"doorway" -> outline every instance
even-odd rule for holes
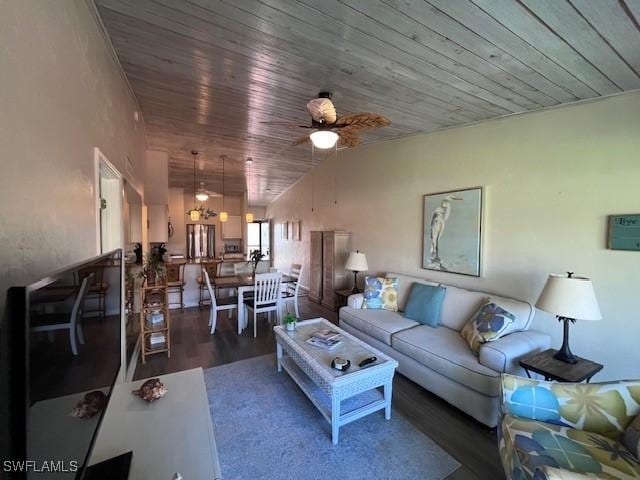
[[[97,147],[95,147],[96,190],[97,222],[97,254],[105,253],[123,247],[124,236],[123,223],[123,191],[122,176]]]

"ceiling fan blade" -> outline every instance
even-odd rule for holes
[[[305,136],[300,137],[293,142],[292,145],[295,146],[301,145],[306,143],[310,141],[309,135],[305,135]]]
[[[347,128],[343,129],[339,129],[336,133],[339,135],[339,144],[348,147],[354,147],[360,143],[360,139],[356,132],[354,132]]]
[[[297,123],[291,122],[266,121],[262,122],[259,123],[262,124],[277,126],[281,126],[293,128],[313,128],[313,127],[306,125],[301,125]]]
[[[347,127],[353,130],[364,130],[378,128],[390,125],[391,123],[387,117],[376,113],[364,112],[344,116],[337,119],[335,126],[337,128],[343,128]]]

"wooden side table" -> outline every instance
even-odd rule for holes
[[[336,311],[337,310],[338,310],[342,307],[347,305],[347,300],[349,296],[353,294],[353,293],[352,289],[345,289],[343,290],[336,290],[335,292],[338,298],[338,303]]]
[[[544,376],[545,380],[552,380],[562,382],[578,383],[584,381],[589,382],[594,375],[603,369],[603,365],[583,358],[578,357],[577,363],[571,364],[557,360],[552,356],[558,351],[554,349],[547,350],[524,357],[519,361],[520,366],[526,371],[528,377],[531,378],[530,372],[534,372]]]

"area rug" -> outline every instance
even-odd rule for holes
[[[296,480],[356,480],[401,479],[442,480],[459,466],[458,462],[417,429],[401,414],[393,409],[391,421],[385,421],[383,411],[377,412],[340,428],[340,444],[333,446],[330,425],[293,381],[286,372],[276,373],[275,355],[267,355],[204,370],[205,379],[223,480],[279,479]],[[349,408],[343,401],[343,409]]]

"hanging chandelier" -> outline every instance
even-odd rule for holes
[[[194,200],[194,207],[185,213],[189,216],[190,220],[196,222],[202,219],[206,220],[215,217],[217,214],[212,210],[202,205],[197,206]],[[202,201],[208,199],[208,195],[202,190],[196,190],[196,177],[197,173],[196,166],[196,158],[198,154],[198,151],[192,149],[191,154],[193,155],[194,171],[194,178],[193,182],[194,188],[195,199]]]

